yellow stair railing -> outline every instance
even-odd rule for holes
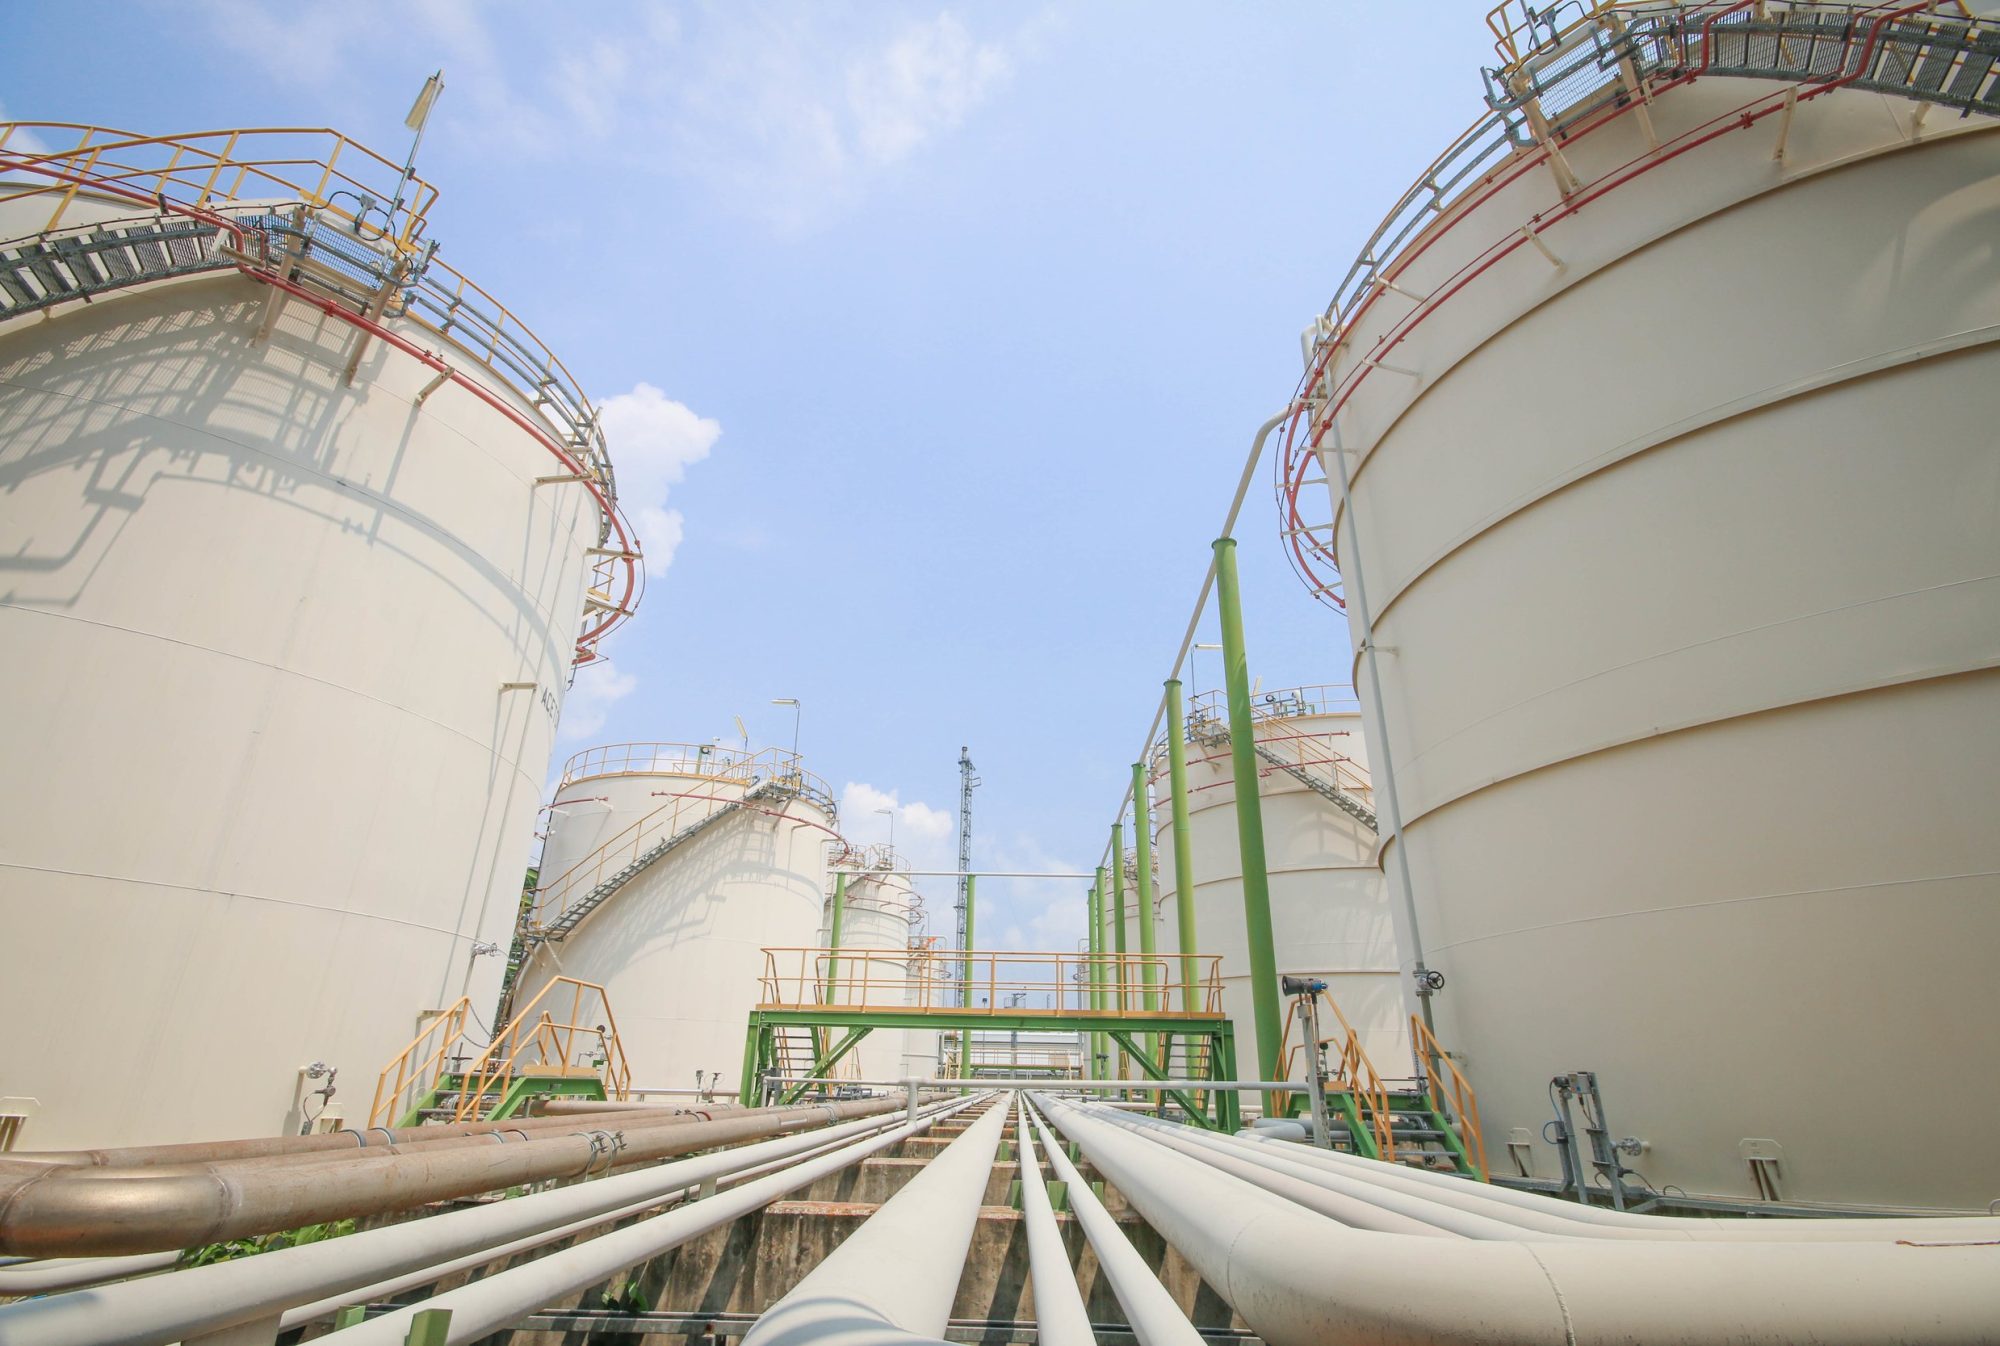
[[[390,1126],[410,1112],[429,1093],[446,1070],[447,1063],[470,1052],[466,1029],[471,1019],[471,999],[461,996],[454,1004],[429,1018],[413,1040],[380,1072],[368,1121],[371,1127]]]
[[[1393,1162],[1396,1157],[1387,1086],[1360,1042],[1359,1036],[1329,993],[1323,990],[1315,994],[1331,1012],[1339,1027],[1338,1033],[1310,1046],[1306,1069],[1317,1069],[1319,1048],[1336,1044],[1339,1049],[1331,1063],[1326,1083],[1333,1091],[1353,1094],[1375,1142],[1380,1159]],[[1292,1025],[1299,1019],[1297,998],[1291,999],[1280,1040],[1288,1044],[1281,1065],[1281,1077],[1289,1080],[1300,1052],[1308,1050],[1304,1026],[1301,1022],[1297,1041],[1293,1041]],[[1278,1096],[1281,1108],[1289,1105],[1289,1093]]]
[[[628,1097],[631,1071],[621,1045],[613,1013],[603,986],[559,976],[546,983],[467,1068],[453,1121],[476,1120],[482,1104],[499,1101],[513,1081],[524,1075],[549,1076],[593,1075],[602,1079],[607,1098],[623,1101]],[[590,1062],[578,1062],[579,1048],[595,1054]],[[552,1011],[568,1015],[559,1022]],[[565,991],[568,995],[567,1008],[561,1007]]]
[[[1412,1040],[1417,1058],[1425,1070],[1424,1086],[1433,1110],[1443,1115],[1447,1110],[1441,1105],[1439,1084],[1443,1084],[1450,1100],[1449,1116],[1452,1127],[1483,1181],[1490,1180],[1475,1092],[1420,1016],[1411,1015]]]

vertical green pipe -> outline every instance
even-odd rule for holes
[[[1106,988],[1106,973],[1104,962],[1106,941],[1104,927],[1108,914],[1108,875],[1104,865],[1096,868],[1096,892],[1098,896],[1098,916],[1095,930],[1098,959],[1094,965],[1094,978],[1097,988],[1096,1010],[1101,1014],[1109,1009],[1109,997]],[[1106,1062],[1109,1040],[1101,1030],[1096,1036],[1095,1057],[1102,1063]],[[1098,1078],[1108,1078],[1108,1068],[1101,1063]]]
[[[1184,1012],[1193,1013],[1202,1007],[1197,1004],[1195,953],[1196,941],[1186,763],[1185,722],[1182,700],[1182,686],[1177,678],[1165,682],[1171,819],[1180,968]]]
[[[966,924],[965,947],[962,953],[962,1000],[964,1008],[971,1009],[972,964],[972,951],[975,946],[975,876],[967,875],[965,891],[966,899]],[[967,1027],[961,1030],[960,1051],[960,1078],[971,1078],[971,1069],[972,1029]]]
[[[1141,969],[1142,1003],[1148,1014],[1156,1013],[1160,1006],[1156,987],[1156,970],[1151,961],[1156,953],[1155,909],[1152,876],[1152,827],[1147,772],[1144,762],[1132,765],[1134,830],[1135,834],[1136,902],[1140,953],[1146,961]],[[1144,1049],[1149,1059],[1157,1061],[1157,1037],[1148,1033],[1144,1039]]]
[[[1099,951],[1100,933],[1100,908],[1097,888],[1093,886],[1087,890],[1087,925],[1086,956],[1084,966],[1084,1009],[1094,1013],[1098,1007],[1096,960]],[[1081,1046],[1087,1057],[1082,1078],[1089,1079],[1095,1078],[1095,1056],[1096,1034],[1092,1031],[1082,1035]]]
[[[1129,1011],[1127,986],[1128,974],[1125,963],[1128,941],[1124,857],[1122,820],[1113,824],[1111,829],[1112,889],[1114,900],[1114,952],[1116,956],[1113,972],[1117,1013],[1122,1016]],[[1118,1078],[1125,1078],[1127,1063],[1125,1053],[1121,1050]]]
[[[1222,538],[1214,542],[1217,599],[1220,624],[1233,780],[1258,1066],[1261,1080],[1275,1080],[1281,1051],[1281,1021],[1258,773],[1234,538]],[[1265,1116],[1277,1116],[1275,1095],[1264,1095]]]
[[[839,963],[838,952],[841,947],[846,889],[848,874],[844,871],[836,871],[830,934],[830,946],[832,953],[830,957],[825,1002],[830,1005],[837,1002]]]

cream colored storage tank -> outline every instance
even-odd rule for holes
[[[906,989],[912,932],[922,913],[921,901],[909,882],[907,862],[884,845],[857,852],[847,878],[840,948],[862,956],[842,959],[836,1004],[899,1007],[908,1003]],[[911,1049],[906,1030],[876,1030],[861,1040],[840,1073],[859,1079],[892,1080],[907,1078]],[[829,944],[834,899],[830,888],[822,924],[822,945]],[[921,1036],[932,1041],[928,1059],[935,1061],[934,1033]]]
[[[1404,1077],[1411,1072],[1409,1034],[1399,992],[1394,930],[1376,860],[1377,836],[1360,814],[1372,814],[1372,790],[1358,712],[1351,688],[1315,686],[1258,694],[1254,707],[1274,941],[1280,974],[1321,977],[1383,1077]],[[1225,709],[1216,691],[1192,697],[1187,720],[1190,841],[1194,876],[1197,952],[1222,958],[1225,1008],[1235,1028],[1239,1065],[1258,1061],[1242,896],[1241,868]],[[1155,859],[1160,870],[1157,937],[1162,952],[1178,951],[1171,822],[1164,748],[1153,761]],[[1136,912],[1128,926],[1128,952],[1139,950]],[[1302,1057],[1290,1077],[1305,1078]],[[1349,801],[1343,808],[1327,792]]]
[[[414,1035],[421,1015],[468,994],[483,1014],[493,1001],[511,928],[556,717],[569,680],[610,477],[589,407],[558,363],[491,299],[438,265],[381,290],[391,259],[422,263],[422,251],[360,241],[339,209],[360,187],[390,201],[399,168],[332,134],[216,133],[134,145],[94,132],[99,151],[43,162],[124,183],[54,195],[13,156],[77,130],[0,125],[0,390],[0,761],[0,1017],[14,1028],[0,1058],[0,1095],[33,1100],[22,1147],[111,1146],[364,1123],[375,1072]],[[213,211],[244,230],[233,246],[306,291],[293,297],[228,265]],[[331,1106],[300,1109],[301,1068],[318,1061],[339,1071]],[[371,337],[321,306],[379,313],[390,338]],[[454,385],[392,339],[437,352],[474,387]],[[156,201],[193,202],[208,185],[209,207],[162,213]],[[543,437],[583,460],[583,482]],[[441,336],[453,295],[462,311]]]
[[[1569,124],[1559,159],[1534,143],[1489,157],[1430,221],[1344,290],[1333,376],[1359,529],[1358,553],[1343,518],[1340,551],[1366,581],[1424,952],[1449,983],[1436,1002],[1439,1032],[1477,1085],[1490,1151],[1515,1127],[1539,1138],[1554,1074],[1596,1070],[1614,1134],[1646,1143],[1633,1169],[1693,1192],[1755,1198],[1754,1153],[1783,1199],[1982,1209],[2000,1194],[2000,1153],[1982,1135],[2000,1105],[1994,1054],[2000,938],[2000,354],[2000,140],[1994,119],[1824,81],[1845,70],[1960,89],[1948,26],[1920,19],[1903,32],[1931,35],[1882,54],[1830,29],[1820,84],[1658,71],[1649,101],[1546,100],[1540,114]],[[1813,41],[1765,30],[1747,47],[1725,27],[1713,65],[1801,58]],[[1294,453],[1294,472],[1339,479],[1338,460]],[[1599,90],[1617,71],[1592,59],[1576,78]],[[1421,220],[1422,185],[1397,218]],[[1539,1176],[1555,1173],[1554,1155],[1535,1145]],[[1322,486],[1300,497],[1326,518]]]
[[[564,975],[605,987],[637,1088],[690,1089],[716,1072],[732,1082],[740,1071],[749,1013],[758,1002],[766,948],[810,948],[818,945],[835,806],[822,781],[799,770],[796,756],[779,750],[752,754],[704,745],[643,742],[590,749],[569,759],[553,799],[531,930],[537,932],[510,1000],[524,1006],[550,977]]]

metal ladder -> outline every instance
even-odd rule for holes
[[[1319,774],[1300,764],[1291,762],[1255,739],[1253,734],[1253,748],[1259,758],[1297,780],[1354,818],[1372,831],[1379,831],[1378,817],[1369,805]],[[1189,738],[1206,746],[1215,747],[1229,744],[1228,730],[1211,720],[1197,724],[1190,724]]]

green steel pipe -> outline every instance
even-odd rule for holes
[[[1098,889],[1094,885],[1087,890],[1087,932],[1085,970],[1085,1007],[1094,1014],[1099,1008],[1098,977],[1096,962],[1099,953],[1101,914]],[[1095,1079],[1097,1034],[1093,1031],[1086,1034],[1083,1045],[1088,1058],[1084,1078]]]
[[[846,871],[836,871],[835,884],[829,939],[831,951],[825,998],[827,1004],[837,1003],[839,964],[838,952],[841,947],[847,879]]]
[[[1127,1009],[1125,957],[1128,951],[1127,916],[1123,842],[1124,838],[1123,822],[1111,825],[1113,914],[1115,923],[1113,929],[1113,949],[1118,959],[1115,970],[1116,1008],[1122,1015]]]
[[[1256,1044],[1261,1079],[1276,1079],[1281,1055],[1281,1020],[1258,771],[1234,538],[1215,540],[1216,590],[1220,625],[1231,756]],[[1265,1115],[1276,1115],[1276,1095],[1264,1094]]]
[[[1195,924],[1186,762],[1185,721],[1182,700],[1182,685],[1177,678],[1165,682],[1171,820],[1180,967],[1184,1013],[1196,1012]]]
[[[1151,867],[1152,825],[1146,768],[1143,762],[1132,765],[1135,844],[1135,897],[1139,939],[1139,951],[1145,961],[1141,967],[1142,1003],[1149,1015],[1160,1009],[1156,987],[1156,971],[1151,961],[1156,953],[1155,911]],[[1148,1058],[1157,1061],[1157,1035],[1147,1034],[1142,1041]]]
[[[968,874],[965,879],[966,921],[965,947],[962,951],[962,1002],[965,1008],[971,1009],[972,958],[975,936],[975,892],[976,876]],[[961,1031],[960,1050],[960,1078],[970,1078],[972,1071],[971,1055],[972,1029],[966,1028]]]
[[[1096,871],[1097,878],[1098,916],[1095,929],[1097,957],[1094,968],[1098,991],[1097,1007],[1100,1013],[1109,1009],[1109,995],[1104,958],[1106,950],[1105,924],[1108,918],[1108,876],[1106,868],[1100,865]],[[1101,1031],[1096,1034],[1096,1055],[1100,1062],[1106,1061],[1109,1047],[1109,1039]],[[1108,1067],[1101,1065],[1099,1078],[1108,1078]]]

